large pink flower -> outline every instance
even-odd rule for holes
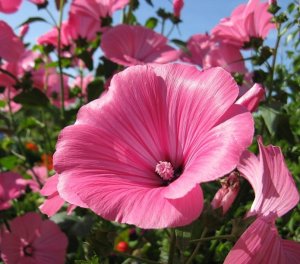
[[[222,19],[218,25],[212,30],[212,33],[216,38],[221,40],[221,41],[230,43],[239,47],[243,47],[245,43],[249,42],[251,37],[265,39],[271,29],[275,28],[275,24],[271,22],[272,15],[268,11],[269,4],[266,2],[261,3],[260,0],[250,0],[247,4],[240,5],[234,10],[229,18]]]
[[[0,38],[0,58],[2,58],[8,61],[14,61],[14,62],[18,60],[24,51],[24,46],[22,42],[19,37],[16,36],[11,28],[8,24],[3,21],[0,20],[0,33],[1,31]]]
[[[270,146],[264,147],[260,138],[258,141],[260,152],[259,156],[257,157],[249,151],[245,151],[237,168],[241,173],[251,184],[255,192],[255,199],[247,216],[257,216],[257,218],[244,233],[237,242],[226,258],[225,263],[252,263],[281,264],[298,263],[300,258],[300,244],[293,241],[285,240],[281,239],[275,227],[275,219],[285,214],[297,204],[299,200],[299,193],[292,177],[285,164],[283,156],[279,147]]]
[[[7,13],[12,13],[16,12],[19,8],[22,2],[22,0],[1,0],[0,3],[0,12]]]
[[[19,197],[25,190],[25,186],[21,180],[22,180],[22,176],[16,173],[12,172],[4,172],[0,173],[0,210],[3,210],[8,208],[11,207],[11,201],[14,199]]]
[[[65,255],[68,242],[64,233],[62,233],[58,226],[50,220],[42,220],[40,216],[36,213],[31,212],[16,218],[10,222],[10,231],[4,231],[2,234],[0,247],[1,257],[5,264],[25,263],[36,264],[53,264],[51,263],[63,264],[65,259]]]
[[[253,134],[253,121],[250,113],[242,106],[234,105],[239,89],[230,74],[220,68],[216,68],[201,72],[192,66],[176,64],[168,64],[152,68],[148,66],[133,66],[114,76],[107,93],[101,97],[82,107],[74,125],[67,127],[61,132],[54,157],[54,167],[59,176],[58,190],[61,197],[70,203],[77,205],[79,199],[96,213],[107,219],[135,225],[144,228],[159,228],[180,226],[188,224],[198,217],[203,207],[203,196],[199,183],[214,180],[230,172],[236,165],[243,150],[251,143]]]
[[[161,64],[177,60],[180,56],[180,52],[167,45],[167,38],[160,34],[153,31],[153,30],[140,26],[118,25],[105,32],[102,37],[101,47],[106,57],[116,63],[126,66],[149,63],[157,63]]]

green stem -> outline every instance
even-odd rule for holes
[[[168,258],[168,264],[172,264],[174,259],[175,250],[176,242],[176,238],[175,229],[173,229],[171,230],[170,241],[169,255]]]
[[[185,264],[189,264],[192,263],[192,262],[194,258],[197,254],[199,250],[202,243],[202,241],[199,241],[196,246],[192,254],[189,258]],[[203,239],[208,231],[209,230],[205,227],[201,235],[201,238],[199,239]]]
[[[64,0],[60,0],[59,22],[58,25],[58,63],[60,79],[60,84],[61,102],[61,120],[64,121],[65,115],[64,100],[65,102],[64,93],[64,89],[63,70],[61,56],[62,51],[61,48],[61,31],[63,16],[63,14]]]
[[[53,26],[57,26],[56,21],[52,14],[47,7],[45,9],[53,23]]]
[[[143,263],[156,264],[158,264],[158,262],[150,260],[135,256],[124,253],[118,252],[114,252],[114,254],[124,257],[140,261]]]
[[[267,101],[269,101],[272,95],[273,90],[274,86],[273,88],[274,77],[276,62],[277,57],[278,49],[280,42],[282,36],[280,32],[281,28],[281,24],[280,23],[277,32],[277,36],[276,43],[274,49],[274,53],[271,68],[271,79],[270,83],[269,92],[267,99]]]
[[[161,34],[163,35],[164,34],[165,24],[165,19],[162,19],[162,23]]]
[[[206,237],[194,240],[191,240],[190,243],[195,243],[205,241],[216,240],[220,240],[225,239],[230,240],[236,238],[232,235],[222,235],[218,236],[214,236]]]

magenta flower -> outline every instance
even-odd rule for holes
[[[144,228],[159,228],[180,226],[189,224],[199,216],[203,207],[203,196],[199,183],[216,180],[234,169],[243,150],[251,143],[253,134],[253,121],[250,113],[243,107],[234,104],[238,93],[238,88],[231,75],[219,67],[201,72],[192,66],[176,64],[168,64],[152,68],[148,66],[133,66],[115,75],[106,94],[81,108],[75,124],[65,128],[60,134],[54,158],[54,167],[59,176],[58,191],[61,197],[68,202],[80,206],[79,199],[97,214],[109,220],[132,224]]]
[[[16,12],[19,8],[22,2],[22,0],[1,0],[0,3],[0,12],[7,13],[12,13]]]
[[[22,176],[16,173],[12,172],[3,172],[1,173],[0,174],[0,210],[4,210],[10,208],[11,206],[11,201],[14,199],[18,198],[25,190],[25,186],[22,182]]]
[[[190,37],[187,43],[187,47],[191,55],[185,55],[183,60],[196,64],[200,66],[204,69],[206,69],[219,66],[232,73],[236,72],[245,74],[247,71],[242,55],[239,48],[235,46],[221,42],[217,42],[208,35],[206,34],[198,34]]]
[[[182,0],[173,0],[173,4],[174,16],[178,18],[180,18],[180,14],[182,9],[184,5],[184,1]]]
[[[211,205],[214,209],[221,208],[222,208],[223,215],[224,214],[228,211],[235,199],[239,191],[240,187],[238,176],[236,172],[232,172],[227,176],[223,179],[221,180],[221,184],[222,186],[217,192],[214,197],[211,203]]]
[[[25,263],[38,264],[51,264],[49,263],[63,264],[65,259],[66,250],[68,242],[67,238],[63,232],[59,228],[56,224],[49,220],[42,220],[40,216],[37,213],[31,212],[14,219],[10,222],[10,231],[7,230],[2,233],[0,246],[1,256],[5,264]]]
[[[140,26],[118,25],[105,32],[102,37],[101,47],[106,57],[116,63],[127,66],[150,63],[157,63],[161,64],[174,61],[178,59],[180,55],[180,52],[167,45],[167,38],[160,34],[153,31],[153,30]]]
[[[0,33],[1,31],[0,38],[0,58],[2,58],[8,61],[16,62],[18,60],[25,50],[22,42],[19,37],[16,36],[11,28],[8,24],[3,21],[0,20]]]
[[[60,196],[57,190],[58,180],[58,176],[59,175],[55,174],[47,180],[40,192],[43,196],[47,196],[47,198],[44,202],[39,208],[42,213],[47,214],[48,217],[50,217],[57,213],[64,204],[65,202]],[[72,213],[76,206],[71,204],[70,203],[67,210],[68,214]],[[87,207],[86,205],[82,203],[79,198],[77,204],[79,203],[81,207]]]
[[[222,19],[218,25],[212,30],[212,34],[218,39],[224,42],[229,43],[238,47],[243,47],[245,43],[249,42],[251,38],[256,38],[265,39],[271,29],[275,28],[275,24],[271,22],[272,16],[268,11],[269,5],[267,2],[260,2],[260,0],[251,0],[246,4],[240,5],[234,10],[229,18]]]
[[[298,263],[300,258],[300,244],[293,241],[285,240],[279,236],[275,226],[275,219],[284,215],[298,203],[299,199],[299,193],[292,177],[284,161],[284,158],[279,147],[270,146],[264,147],[260,137],[258,141],[260,152],[259,156],[257,157],[249,151],[245,151],[237,168],[240,172],[251,184],[255,192],[255,199],[247,216],[257,216],[257,218],[244,233],[237,242],[226,258],[224,263],[261,263],[272,264],[276,263],[281,264]]]

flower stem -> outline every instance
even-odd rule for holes
[[[114,252],[114,254],[124,257],[129,258],[127,259],[132,259],[137,260],[143,263],[156,264],[158,264],[158,262],[150,260],[135,256],[124,253],[118,252]]]
[[[269,92],[267,99],[267,101],[269,101],[272,95],[273,90],[274,76],[275,71],[276,61],[278,50],[279,45],[282,35],[280,31],[281,29],[281,25],[280,23],[278,29],[277,33],[277,37],[276,42],[274,49],[274,53],[270,72],[271,74],[271,79],[270,83]]]
[[[204,241],[217,240],[225,239],[230,240],[236,238],[232,235],[221,235],[219,236],[213,236],[201,238],[199,239],[191,240],[190,243],[195,243]]]
[[[64,88],[63,71],[61,55],[62,52],[61,47],[61,31],[63,15],[64,0],[60,0],[59,20],[58,27],[58,61],[60,80],[60,84],[61,102],[61,120],[64,121],[65,116],[64,99],[65,101],[64,94]]]
[[[168,264],[172,264],[173,262],[175,251],[176,242],[176,238],[175,229],[173,229],[171,230],[170,241],[169,255],[168,258]]]
[[[192,263],[192,262],[194,258],[197,254],[199,250],[202,243],[202,242],[203,241],[199,241],[196,246],[192,254],[186,262],[185,264],[189,264]],[[208,231],[209,230],[205,227],[201,235],[201,236],[200,240],[203,239]]]

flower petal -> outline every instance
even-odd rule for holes
[[[236,263],[245,263],[258,264],[262,263],[267,264],[283,264],[298,263],[296,262],[290,262],[294,257],[299,256],[299,252],[295,253],[294,249],[299,249],[299,245],[294,242],[283,240],[278,236],[278,233],[273,223],[265,222],[262,218],[258,218],[255,222],[251,224],[249,228],[247,229],[236,243],[227,256],[223,264]],[[300,259],[298,257],[297,261]]]
[[[241,158],[238,169],[248,181],[249,181],[253,188],[255,193],[255,199],[249,212],[248,216],[257,214],[266,216],[275,214],[279,217],[283,215],[296,205],[299,200],[299,194],[294,181],[286,165],[280,148],[271,145],[266,147],[263,145],[261,137],[258,141],[260,152],[258,159],[252,154],[246,151]]]

